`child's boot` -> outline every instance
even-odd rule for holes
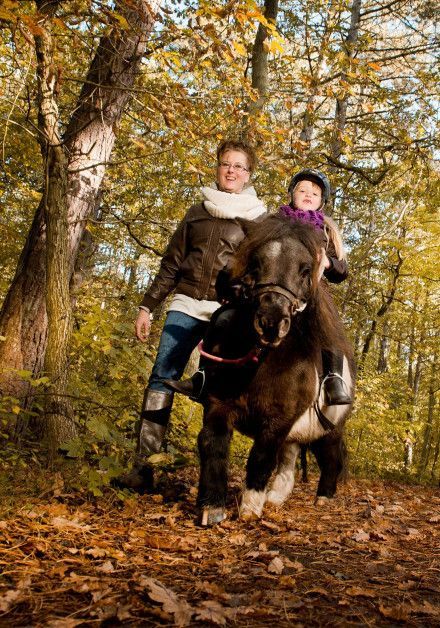
[[[196,401],[199,401],[202,395],[204,389],[206,376],[204,370],[198,369],[190,378],[183,380],[174,380],[168,379],[163,382],[174,391],[184,395]]]
[[[323,373],[324,403],[327,405],[348,405],[352,403],[352,399],[348,393],[347,388],[342,376],[343,370],[343,361],[344,357],[341,352],[334,352],[327,350],[322,350]]]

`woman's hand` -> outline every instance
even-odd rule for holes
[[[138,340],[142,342],[146,342],[148,338],[150,332],[151,322],[150,316],[150,312],[144,309],[140,309],[135,323],[135,334]]]

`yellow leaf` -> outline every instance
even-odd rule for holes
[[[377,71],[379,71],[381,70],[381,66],[377,63],[373,62],[368,62],[368,66]]]
[[[273,38],[275,39],[267,40],[267,38],[264,42],[264,47],[267,52],[274,53],[279,52],[283,52],[283,46],[281,40],[278,38]]]
[[[238,42],[232,42],[233,47],[237,52],[238,54],[243,55],[243,56],[247,54],[247,51],[244,45]]]
[[[16,17],[14,14],[9,12],[2,9],[1,11],[0,9],[0,19],[2,19],[6,21],[15,21]]]
[[[130,30],[130,26],[125,17],[122,15],[114,11],[113,16],[119,23],[121,27],[125,30]]]

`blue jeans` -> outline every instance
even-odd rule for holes
[[[170,392],[169,388],[163,384],[163,379],[181,379],[186,365],[192,352],[204,336],[209,323],[195,318],[179,311],[170,311],[167,316],[161,336],[155,362],[149,380],[148,388],[164,392]]]

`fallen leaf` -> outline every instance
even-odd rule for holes
[[[423,604],[415,605],[411,605],[411,609],[413,613],[426,614],[434,616],[440,616],[440,608],[432,606],[427,600],[423,600]]]
[[[370,533],[370,538],[374,540],[388,540],[389,537],[377,531],[375,531]]]
[[[281,558],[280,557],[276,557],[269,563],[268,568],[268,572],[280,575],[283,572],[284,568],[284,564]]]
[[[362,530],[358,530],[352,537],[355,541],[360,542],[366,541],[370,540],[370,535],[369,533]]]
[[[71,618],[58,618],[50,620],[46,623],[47,628],[74,628],[79,625],[83,623],[83,620]]]
[[[279,584],[283,587],[292,589],[296,589],[297,585],[296,583],[296,579],[291,576],[287,575],[283,575],[279,580]]]
[[[237,533],[229,536],[229,542],[233,545],[243,546],[246,543],[247,537],[244,533]]]
[[[375,598],[376,594],[374,590],[357,587],[351,587],[347,589],[346,589],[345,593],[350,596],[357,597],[364,597]]]
[[[54,527],[61,529],[68,529],[73,530],[86,531],[90,530],[91,526],[89,525],[81,524],[76,520],[70,520],[61,516],[52,518],[51,523]]]
[[[196,610],[197,614],[195,619],[202,621],[208,621],[214,623],[218,625],[225,625],[227,617],[227,610],[221,604],[214,600],[208,600],[202,602],[200,606]]]
[[[99,571],[103,573],[111,573],[115,571],[115,569],[111,561],[107,560],[101,565],[97,567],[97,571]]]
[[[216,583],[207,581],[203,581],[198,583],[198,589],[206,594],[208,593],[214,596],[219,597],[224,600],[229,600],[231,597],[231,595],[225,591],[223,587]]]
[[[300,572],[304,570],[304,568],[303,564],[299,561],[293,561],[288,558],[284,558],[284,563],[285,567],[293,568],[294,569],[298,572]]]
[[[102,558],[106,556],[107,554],[106,549],[94,547],[87,550],[85,552],[86,555],[91,556],[95,558]]]
[[[16,590],[8,590],[4,594],[0,596],[0,612],[7,612],[12,604],[18,601],[23,591],[17,588]]]
[[[265,520],[260,520],[260,526],[264,527],[272,531],[276,532],[280,532],[281,530],[280,526],[272,522]]]
[[[151,590],[147,593],[151,599],[160,603],[164,611],[174,615],[175,622],[177,626],[187,626],[189,623],[194,612],[190,605],[185,600],[181,600],[173,591],[167,588],[158,581],[152,578],[142,577],[139,583]]]
[[[123,606],[118,606],[117,615],[118,620],[122,622],[123,621],[132,617],[130,610],[131,610],[131,606],[127,605]]]
[[[387,607],[380,605],[379,608],[380,613],[385,617],[396,620],[401,621],[406,621],[409,617],[408,607],[406,605],[402,605]]]
[[[325,596],[329,596],[329,592],[323,588],[321,587],[315,587],[311,589],[310,589],[305,592],[305,594],[316,594]]]

